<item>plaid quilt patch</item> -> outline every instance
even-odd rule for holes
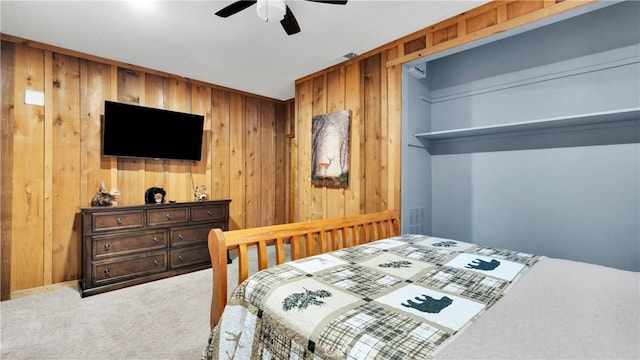
[[[318,276],[318,279],[337,287],[347,290],[363,297],[372,296],[384,289],[402,282],[402,279],[396,278],[368,267],[356,265],[341,267],[332,271],[327,272]]]
[[[374,302],[370,302],[359,307],[352,309],[337,317],[328,325],[320,337],[318,342],[328,354],[344,359],[401,359],[426,358],[440,344],[450,336],[447,332],[403,314],[399,314],[391,309],[379,305]]]
[[[305,276],[303,272],[291,267],[280,267],[276,266],[257,273],[253,276],[249,278],[235,290],[231,297],[237,299],[243,299],[251,303],[259,303],[271,288],[283,282]]]
[[[488,305],[492,304],[500,298],[509,282],[505,280],[484,276],[480,274],[460,269],[443,266],[434,269],[420,278],[416,280],[416,283],[436,289],[459,295],[482,302]]]

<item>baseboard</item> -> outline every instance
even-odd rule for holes
[[[15,299],[32,295],[60,289],[68,287],[73,287],[77,288],[79,280],[74,280],[58,283],[48,285],[32,288],[22,290],[12,291],[10,295],[10,299]]]

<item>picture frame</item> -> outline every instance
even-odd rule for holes
[[[350,136],[350,130],[351,110],[344,110],[315,116],[312,119],[312,135],[311,184],[317,187],[344,188],[348,188],[349,172]]]

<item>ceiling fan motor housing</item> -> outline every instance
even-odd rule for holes
[[[280,21],[283,19],[286,12],[286,5],[284,0],[257,0],[257,13],[260,18],[267,22],[273,22]]]

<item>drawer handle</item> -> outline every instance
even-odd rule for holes
[[[209,210],[207,210],[206,212],[210,217],[212,214],[213,213]]]
[[[154,258],[153,263],[156,267],[160,264],[159,263],[157,259],[155,259]]]
[[[118,225],[122,225],[122,219],[121,218],[117,218],[116,221]]]
[[[181,234],[178,234],[178,238],[181,240],[185,239],[183,238],[185,237]]]
[[[171,220],[172,218],[171,214],[168,214],[167,212],[166,217],[168,220]]]
[[[153,240],[156,244],[159,243],[159,239],[156,237],[154,237]]]
[[[110,244],[108,243],[104,245],[104,248],[107,252],[110,248]]]
[[[110,272],[109,268],[105,268],[104,272],[105,276],[109,276]]]
[[[184,261],[184,257],[181,255],[179,255],[178,258],[180,261]]]

